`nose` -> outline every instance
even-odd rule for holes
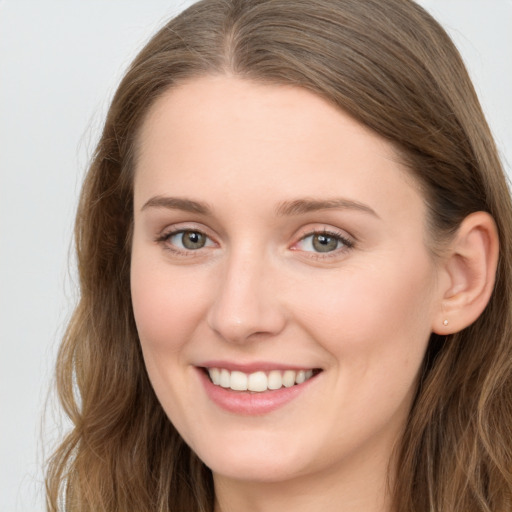
[[[208,324],[214,332],[226,341],[239,344],[258,339],[262,340],[277,335],[284,329],[286,322],[285,306],[279,302],[279,279],[275,280],[276,270],[262,257],[257,257],[252,254],[245,255],[233,255],[226,261],[225,266],[219,276],[217,289],[208,313]]]

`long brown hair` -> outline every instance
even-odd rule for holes
[[[431,238],[436,241],[452,235],[466,215],[483,209],[495,217],[500,239],[500,258],[495,290],[486,310],[472,326],[447,338],[433,334],[425,357],[422,376],[401,444],[394,496],[396,512],[509,512],[512,508],[512,231],[512,207],[497,151],[473,88],[457,50],[440,25],[413,1],[405,0],[206,0],[196,3],[161,29],[138,55],[121,82],[111,106],[82,191],[76,222],[76,247],[78,258],[81,298],[66,333],[58,358],[57,379],[59,397],[74,426],[50,460],[47,478],[48,510],[91,511],[205,512],[214,510],[212,476],[180,437],[158,403],[145,371],[131,306],[129,278],[132,213],[132,179],[136,158],[137,134],[151,105],[168,89],[188,79],[206,74],[227,74],[271,84],[292,84],[318,94],[392,142],[423,190],[429,213]]]

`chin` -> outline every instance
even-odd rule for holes
[[[305,463],[303,451],[299,448],[286,450],[282,443],[261,442],[241,445],[234,443],[225,444],[220,442],[215,446],[200,448],[196,452],[199,457],[212,471],[216,475],[235,480],[258,482],[280,482],[294,478],[305,471]]]
[[[212,471],[215,476],[219,476],[233,480],[257,483],[277,483],[291,480],[300,474],[292,469],[293,464],[289,464],[285,461],[281,460],[277,461],[251,461],[245,460],[243,461],[233,461],[232,463],[225,461],[216,461],[217,463],[208,466]]]

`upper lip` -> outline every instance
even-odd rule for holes
[[[216,360],[212,361],[206,361],[196,366],[204,368],[216,368],[225,369],[231,371],[238,371],[249,374],[258,371],[264,371],[266,372],[274,370],[279,370],[283,371],[288,370],[293,370],[297,371],[302,370],[310,370],[319,369],[318,367],[307,365],[301,365],[285,363],[279,363],[263,361],[248,363],[243,363],[220,360]]]

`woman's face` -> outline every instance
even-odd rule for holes
[[[135,179],[135,217],[131,277],[134,312],[148,374],[163,408],[183,438],[216,475],[251,481],[280,481],[308,475],[385,467],[406,419],[438,305],[435,265],[426,245],[425,206],[418,189],[399,162],[390,144],[320,98],[299,88],[259,84],[222,76],[195,79],[168,92],[154,105],[142,129]]]

